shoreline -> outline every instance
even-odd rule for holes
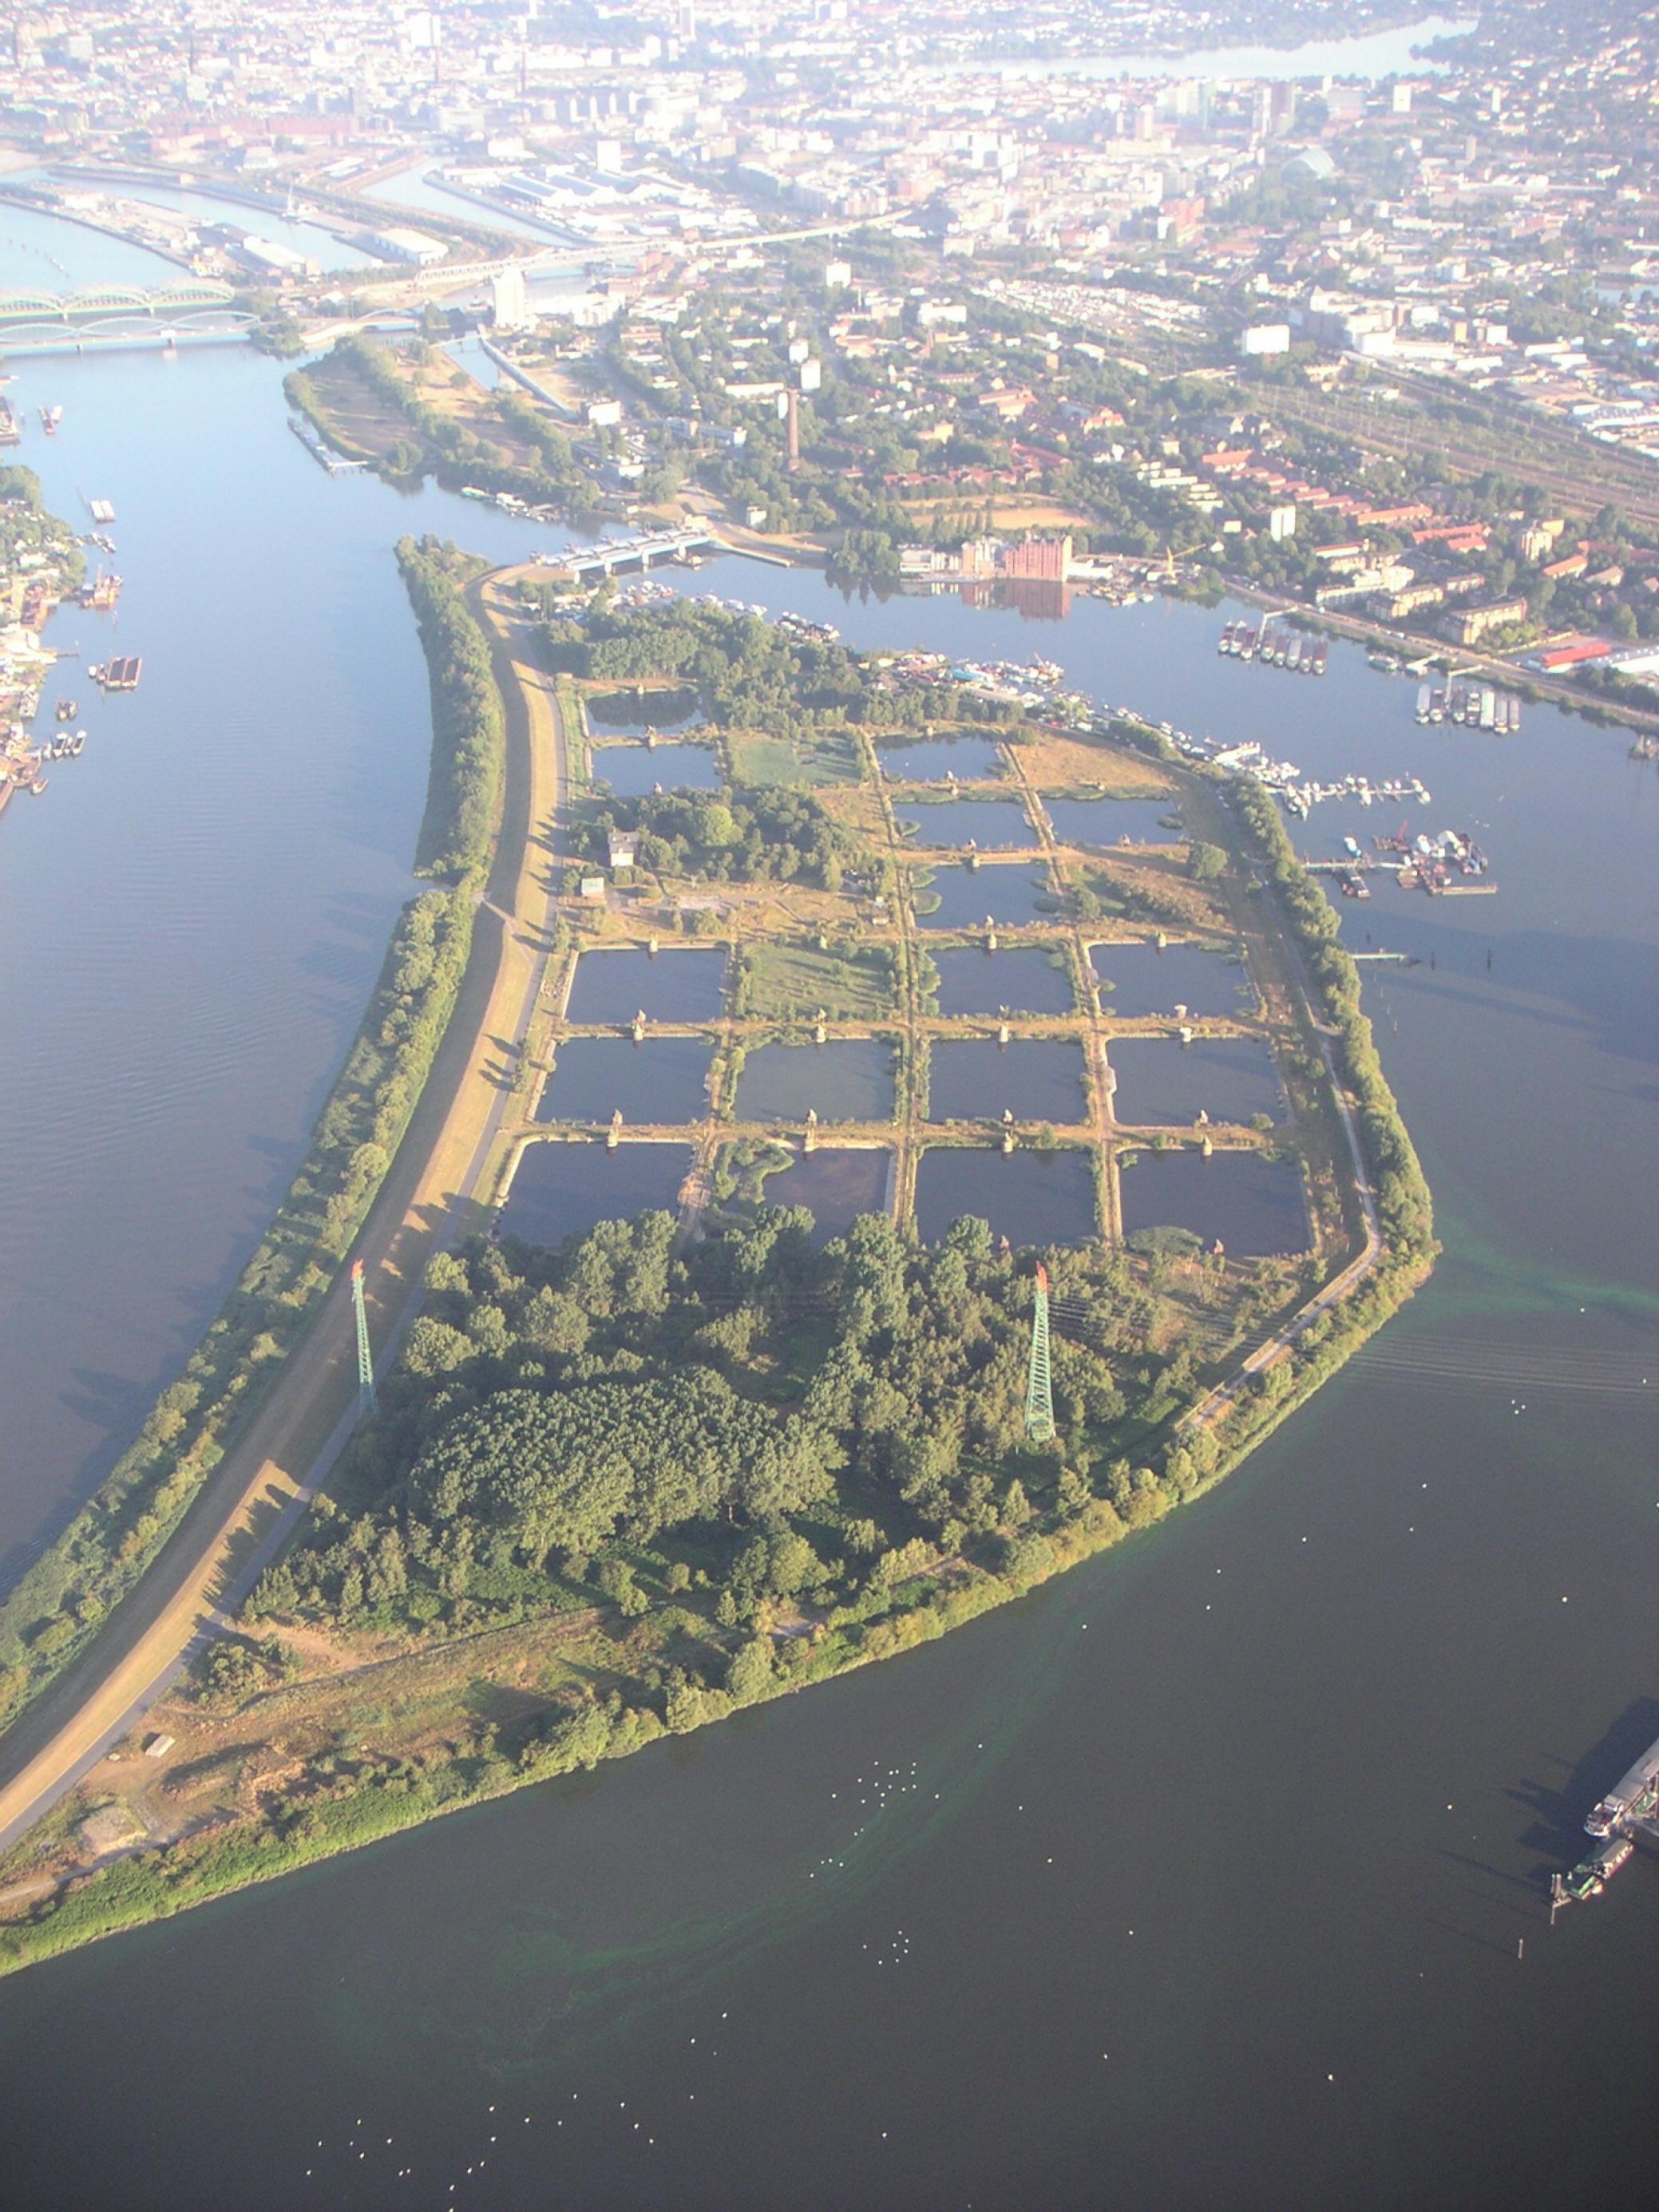
[[[111,1610],[102,1632],[43,1686],[0,1736],[0,1844],[15,1842],[89,1768],[110,1729],[148,1708],[185,1649],[222,1632],[222,1604],[275,1533],[273,1526],[321,1476],[319,1463],[356,1390],[346,1261],[354,1253],[369,1261],[374,1317],[393,1327],[418,1299],[423,1265],[438,1242],[437,1223],[465,1211],[503,1100],[487,1076],[490,1035],[501,1030],[526,960],[501,901],[532,882],[532,827],[546,807],[557,767],[522,757],[510,738],[502,817],[487,893],[476,902],[469,954],[441,1036],[390,1164],[326,1290],[247,1422],[206,1476],[152,1562]],[[125,1632],[126,1648],[94,1665],[106,1635]],[[532,753],[527,715],[521,732],[524,754]]]
[[[532,849],[568,779],[568,732],[559,680],[514,657],[514,568],[478,575],[465,589],[475,612],[483,612],[507,732],[507,772],[488,890],[477,899],[479,928],[453,1012],[403,1143],[356,1249],[383,1244],[375,1291],[383,1361],[421,1305],[425,1257],[452,1248],[497,1177],[499,1144],[514,1087],[495,1084],[480,1098],[479,1042],[509,1037],[520,1053],[554,955],[556,892],[536,880]],[[1390,1249],[1379,1227],[1371,1175],[1328,1047],[1335,998],[1319,1018],[1285,911],[1273,910],[1291,979],[1322,1042],[1350,1153],[1358,1209],[1347,1257],[1196,1402],[1170,1420],[1153,1456],[1180,1455],[1191,1472],[1180,1486],[1127,1515],[1097,1496],[1071,1519],[1037,1526],[1018,1565],[994,1571],[958,1558],[928,1560],[908,1578],[932,1585],[903,1609],[872,1620],[762,1692],[769,1701],[924,1642],[1015,1598],[1206,1492],[1231,1472],[1389,1318],[1431,1271],[1432,1246]],[[125,1735],[204,1644],[233,1627],[225,1613],[284,1545],[355,1425],[343,1270],[246,1436],[226,1458],[232,1474],[209,1486],[215,1528],[186,1583],[73,1718],[0,1796],[1,1838],[14,1843],[85,1773],[112,1735]],[[305,1835],[282,1835],[240,1819],[141,1849],[114,1864],[72,1870],[33,1905],[42,1916],[0,1929],[0,1973],[182,1909],[652,1741],[671,1730],[649,1710],[624,1711],[601,1742],[554,1740],[505,1776],[495,1766],[470,1779],[461,1758],[395,1794],[366,1784],[325,1803]],[[740,1701],[713,1690],[681,1730],[726,1717]],[[1194,1468],[1184,1443],[1202,1430],[1211,1465]],[[1241,860],[1260,831],[1238,821]],[[427,1150],[404,1162],[402,1154],[417,1127]],[[527,942],[538,894],[540,944]]]
[[[738,1702],[722,1692],[708,1694],[725,1702],[681,1728],[627,1729],[605,1747],[570,1745],[523,1772],[446,1791],[431,1802],[367,1788],[321,1809],[338,1832],[288,1838],[261,1832],[250,1835],[240,1822],[137,1850],[108,1865],[70,1875],[40,1902],[55,1906],[45,1921],[0,1924],[0,1978],[369,1846],[453,1814],[469,1811],[647,1748],[664,1739],[715,1725],[732,1714],[822,1686],[963,1627],[1163,1522],[1215,1490],[1340,1371],[1428,1278],[1431,1261],[1404,1272],[1386,1310],[1335,1347],[1328,1365],[1267,1410],[1185,1497],[1140,1522],[1126,1520],[1102,1499],[1069,1531],[1042,1536],[1048,1552],[1032,1572],[1017,1578],[977,1570],[936,1587],[935,1601],[878,1622],[860,1650],[797,1680],[775,1680],[762,1695]],[[184,1863],[173,1895],[137,1899],[122,1896],[148,1858],[163,1851],[179,1854]],[[1246,1360],[1225,1389],[1236,1405],[1236,1386],[1261,1370]],[[1287,1346],[1297,1331],[1288,1323],[1273,1341]]]

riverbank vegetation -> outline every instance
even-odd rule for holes
[[[430,475],[447,487],[503,494],[580,523],[592,520],[603,509],[596,469],[603,457],[589,441],[511,384],[489,391],[440,349],[419,339],[396,350],[374,338],[354,334],[340,338],[327,354],[286,378],[285,396],[337,451],[365,461],[388,480],[405,483]]]
[[[689,918],[734,948],[704,1105],[695,1228],[659,1212],[547,1244],[502,1234],[436,1259],[399,1360],[297,1540],[255,1589],[233,1649],[156,1713],[177,1743],[158,1764],[129,1756],[97,1770],[79,1805],[137,1804],[161,1846],[0,1915],[0,1964],[26,1960],[784,1693],[943,1632],[1152,1522],[1225,1473],[1407,1296],[1433,1255],[1426,1190],[1380,1070],[1330,910],[1256,791],[1096,737],[996,722],[981,695],[960,726],[949,664],[859,658],[827,635],[766,626],[732,609],[620,605],[602,588],[574,615],[550,615],[545,645],[565,684],[672,682],[694,689],[728,775],[717,791],[573,802],[567,836],[585,871],[613,864],[612,832],[634,842],[636,863],[615,862],[627,900],[577,922],[599,943]],[[1064,1245],[1035,1253],[971,1214],[924,1241],[911,1221],[931,1144],[929,1066],[941,1050],[996,1049],[984,1018],[939,1016],[935,952],[963,933],[919,936],[873,738],[961,726],[1014,740],[970,788],[1057,796],[1096,784],[1169,794],[1168,845],[1048,856],[1054,894],[1009,933],[1069,979],[1060,1011],[1017,1018],[1016,1049],[1040,1033],[1086,1072],[1066,1127],[1012,1121],[1006,1141],[1091,1168]],[[1199,1024],[1207,1036],[1257,1036],[1276,1054],[1288,1116],[1152,1131],[1135,1148],[1298,1159],[1312,1231],[1286,1224],[1287,1251],[1253,1258],[1184,1224],[1120,1228],[1117,1134],[1101,1057],[1125,1030],[1178,1043],[1175,1013],[1123,1023],[1095,1002],[1091,944],[1152,944],[1154,911],[1189,939],[1249,960],[1250,1009]],[[721,1135],[744,1055],[823,1011],[839,1030],[899,1048],[900,1097],[878,1138],[899,1213],[859,1216],[826,1241],[805,1211],[767,1203],[765,1171],[808,1162],[799,1133]],[[736,786],[734,732],[789,696],[797,730],[840,733],[860,766],[859,782]],[[1317,1318],[1306,1302],[1364,1250],[1361,1200],[1323,1054],[1320,1024],[1334,1031],[1383,1223],[1383,1254]],[[1034,1441],[1024,1415],[1036,1259],[1054,1287],[1054,1439]],[[0,1879],[85,1865],[72,1829],[12,1855]],[[988,1211],[1004,1205],[988,1097],[981,1159]],[[429,550],[437,596],[461,597],[462,574]],[[1269,1341],[1275,1356],[1241,1380],[1242,1355]],[[1310,1011],[1290,967],[1291,948],[1310,977]]]
[[[317,1309],[386,1172],[422,1089],[457,992],[471,942],[471,901],[459,891],[425,893],[404,909],[362,1029],[313,1131],[308,1152],[270,1226],[180,1377],[163,1390],[138,1435],[96,1492],[21,1577],[0,1607],[0,1719],[8,1719],[88,1644],[100,1624],[153,1562]]]
[[[1270,872],[1277,897],[1337,1039],[1340,1073],[1355,1103],[1360,1139],[1389,1254],[1410,1265],[1433,1255],[1431,1196],[1396,1102],[1383,1074],[1368,1018],[1361,1012],[1359,970],[1340,940],[1339,920],[1329,902],[1299,861],[1275,804],[1261,786],[1247,779],[1234,779],[1229,789],[1230,804]]]
[[[179,1750],[138,1777],[178,1839],[58,1894],[0,1930],[0,1964],[19,1964],[539,1778],[614,1756],[933,1636],[1161,1516],[1180,1494],[1141,1448],[1193,1385],[1193,1322],[1224,1343],[1240,1322],[1221,1269],[1170,1266],[1152,1291],[1135,1261],[1095,1249],[1052,1255],[1056,1296],[1088,1303],[1090,1340],[1055,1342],[1056,1447],[1024,1442],[1024,1365],[1033,1273],[969,1221],[931,1250],[878,1216],[821,1250],[803,1213],[767,1206],[720,1236],[679,1251],[669,1215],[606,1224],[559,1252],[480,1242],[431,1266],[429,1297],[373,1422],[360,1432],[301,1544],[264,1577],[249,1605],[241,1684],[207,1674],[165,1716]],[[319,1635],[357,1651],[406,1655],[379,1690],[295,1666]]]
[[[505,737],[502,707],[488,640],[465,599],[465,588],[487,565],[430,537],[399,540],[396,550],[400,570],[415,611],[430,678],[433,729],[428,799],[416,847],[416,873],[477,884],[488,871],[504,772]]]
[[[480,565],[431,539],[402,541],[398,556],[416,609],[432,678],[434,732],[428,800],[418,858],[422,872],[453,878],[455,888],[422,894],[404,909],[359,1034],[313,1132],[307,1153],[270,1226],[180,1377],[163,1390],[137,1436],[92,1498],[21,1578],[0,1607],[0,1723],[9,1719],[88,1644],[99,1626],[155,1560],[311,1319],[380,1188],[419,1097],[453,1006],[471,943],[472,891],[488,867],[499,799],[504,736],[487,642],[462,593]]]
[[[85,574],[85,559],[71,526],[46,508],[39,475],[26,465],[9,464],[0,466],[0,589],[13,604],[12,612],[25,617],[27,625],[38,628],[53,606],[78,587]]]

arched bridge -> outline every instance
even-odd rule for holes
[[[49,323],[72,325],[111,317],[142,316],[172,323],[204,310],[223,309],[234,301],[233,288],[214,278],[186,276],[152,289],[103,283],[57,294],[33,289],[0,289],[0,326]]]

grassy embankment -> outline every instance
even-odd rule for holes
[[[155,1561],[315,1315],[384,1177],[416,1103],[453,1006],[471,941],[473,886],[487,864],[502,746],[499,695],[477,683],[479,657],[488,680],[489,654],[445,556],[407,541],[399,551],[433,668],[434,741],[428,809],[421,836],[422,872],[451,879],[452,887],[420,895],[403,912],[362,1026],[314,1129],[307,1157],[261,1243],[179,1378],[162,1392],[137,1437],[96,1492],[0,1606],[0,1717],[10,1719],[92,1644],[102,1623]]]

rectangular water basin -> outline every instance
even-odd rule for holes
[[[1197,1149],[1185,1148],[1164,1153],[1143,1152],[1119,1162],[1120,1214],[1125,1236],[1167,1225],[1195,1233],[1207,1248],[1219,1240],[1227,1254],[1238,1258],[1300,1254],[1309,1249],[1310,1235],[1301,1174],[1297,1162],[1271,1158],[1259,1152],[1216,1152],[1206,1160]]]
[[[1081,1046],[1068,1041],[1014,1039],[1005,1046],[989,1039],[934,1041],[930,1048],[928,1120],[934,1121],[961,1119],[1000,1120],[1006,1109],[1018,1121],[1077,1123],[1085,1117],[1087,1102],[1084,1085],[1085,1063]]]
[[[557,1044],[552,1070],[544,1086],[537,1118],[543,1121],[608,1122],[617,1109],[627,1122],[671,1125],[699,1121],[708,1115],[708,1077],[714,1048],[707,1037],[648,1037],[638,1043],[623,1037],[568,1038]]]
[[[892,1118],[896,1098],[893,1048],[884,1038],[832,1040],[821,1046],[769,1042],[750,1049],[745,1056],[738,1084],[735,1112],[738,1121],[804,1121],[810,1109],[823,1121],[875,1121]]]
[[[556,1245],[571,1235],[585,1235],[601,1220],[627,1218],[649,1210],[678,1211],[680,1190],[690,1171],[694,1156],[690,1147],[680,1144],[621,1143],[612,1150],[601,1144],[531,1143],[521,1156],[503,1212],[502,1231],[538,1245]]]
[[[993,953],[980,946],[940,948],[930,955],[939,972],[938,1010],[944,1016],[1018,1014],[1072,1014],[1075,1010],[1070,973],[1063,957],[1037,946],[1002,947]]]
[[[595,784],[606,786],[614,797],[635,797],[661,792],[717,788],[720,780],[719,755],[712,746],[690,742],[648,746],[640,744],[615,744],[592,747],[590,751],[591,773]]]
[[[1269,1047],[1259,1038],[1200,1039],[1185,1047],[1174,1037],[1113,1039],[1107,1047],[1108,1063],[1118,1078],[1113,1109],[1117,1121],[1135,1126],[1191,1125],[1203,1110],[1212,1122],[1247,1123],[1256,1113],[1278,1118],[1285,1110],[1282,1088]]]
[[[925,930],[957,930],[981,927],[988,918],[1002,927],[1018,927],[1042,921],[1052,912],[1056,902],[1046,872],[1035,877],[1025,866],[1003,864],[976,867],[945,866],[932,872],[931,880],[921,888],[921,896],[938,898],[936,909],[916,916],[918,928]]]
[[[1099,1003],[1103,1014],[1128,1020],[1158,1014],[1174,1018],[1178,1005],[1197,1018],[1227,1017],[1254,1010],[1255,994],[1242,963],[1206,946],[1172,943],[1160,951],[1155,943],[1095,945],[1091,949],[1091,962],[1103,983]]]
[[[843,1234],[860,1214],[885,1212],[892,1154],[884,1147],[842,1147],[820,1149],[796,1158],[789,1167],[767,1176],[763,1186],[764,1203],[783,1207],[805,1206],[813,1214],[816,1224],[813,1241],[820,1244]]]
[[[918,848],[976,848],[982,851],[1021,849],[1036,845],[1039,841],[1022,805],[1012,799],[964,799],[901,803],[894,807],[895,821],[912,833],[907,842]]]
[[[660,734],[676,734],[702,724],[704,719],[695,688],[688,684],[664,690],[627,687],[605,693],[586,694],[584,703],[587,721],[596,734],[654,731]]]
[[[875,754],[884,775],[891,782],[936,782],[977,781],[996,775],[1001,765],[1000,750],[994,739],[980,737],[965,737],[946,739],[927,739],[899,744],[878,743]]]
[[[1062,844],[1105,850],[1123,842],[1146,845],[1169,845],[1182,842],[1184,831],[1164,826],[1176,808],[1173,795],[1165,799],[1115,799],[1083,800],[1059,798],[1043,799],[1057,839]]]
[[[712,1021],[720,1013],[727,959],[725,950],[668,950],[653,956],[644,947],[586,950],[579,957],[566,1010],[566,1018],[574,1024],[623,1024],[641,1011],[649,1019],[686,1024]]]
[[[1006,1156],[995,1149],[933,1146],[924,1152],[917,1168],[915,1219],[919,1235],[927,1242],[939,1242],[956,1219],[967,1216],[988,1220],[994,1237],[1007,1238],[1013,1246],[1076,1244],[1093,1240],[1097,1234],[1095,1182],[1091,1156],[1082,1151],[1022,1149]]]

